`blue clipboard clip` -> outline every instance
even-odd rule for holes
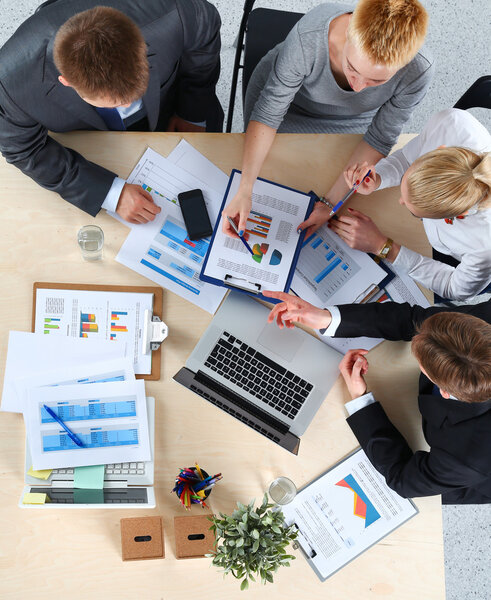
[[[227,274],[224,279],[224,282],[227,286],[237,288],[253,294],[260,294],[262,288],[261,284],[253,282],[248,281],[247,279],[235,277],[231,275]]]

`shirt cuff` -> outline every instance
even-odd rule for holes
[[[127,181],[119,177],[115,177],[110,189],[107,194],[105,199],[100,208],[106,209],[108,211],[115,213],[123,187]]]
[[[180,115],[176,115],[180,118],[185,121],[193,125],[202,127],[206,128],[206,120],[204,121],[198,122],[194,122],[179,116]]]
[[[339,309],[335,306],[328,306],[324,308],[329,311],[331,314],[332,319],[330,325],[326,328],[318,330],[323,336],[332,337],[334,336],[341,322],[341,318]]]
[[[349,416],[371,404],[376,402],[376,401],[372,393],[373,392],[369,392],[361,396],[350,401],[345,404],[345,408]]]

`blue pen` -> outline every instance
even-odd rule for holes
[[[352,187],[347,193],[332,209],[329,215],[330,219],[343,205],[356,191],[363,180],[368,177],[371,173],[371,168],[366,174],[360,181],[357,185],[355,182]]]
[[[243,237],[239,235],[239,232],[235,224],[235,223],[231,217],[227,216],[227,219],[229,223],[244,245],[250,253],[253,256],[253,252],[249,245]]]
[[[48,413],[66,432],[70,438],[74,443],[80,447],[84,447],[83,443],[65,424],[60,418],[51,408],[46,405],[43,405],[44,408]]]

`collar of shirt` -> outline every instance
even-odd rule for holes
[[[132,103],[129,107],[116,107],[118,112],[121,117],[123,121],[127,118],[141,109],[143,105],[142,99],[140,98]]]

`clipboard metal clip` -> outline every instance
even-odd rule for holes
[[[224,279],[224,282],[227,286],[234,287],[244,290],[251,293],[257,294],[261,294],[261,284],[253,282],[248,281],[247,279],[235,277],[231,275],[227,274]]]
[[[157,316],[153,316],[150,310],[146,309],[144,314],[143,335],[143,341],[142,348],[143,354],[149,354],[150,352],[158,349],[163,341],[168,337],[168,326]]]

